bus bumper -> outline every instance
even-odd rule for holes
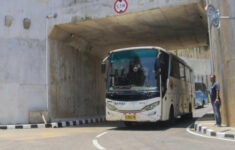
[[[153,109],[153,110],[142,112],[136,112],[138,113],[132,112],[134,113],[130,112],[126,113],[124,112],[120,112],[107,110],[106,113],[106,120],[109,121],[120,121],[137,122],[156,122],[161,120],[160,111],[159,113],[157,109]]]

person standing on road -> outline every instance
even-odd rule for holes
[[[211,101],[215,117],[216,122],[216,126],[221,126],[221,119],[220,108],[221,104],[220,93],[219,95],[220,91],[220,88],[219,83],[216,82],[216,77],[215,75],[211,75],[210,80],[212,84],[211,85],[211,89],[210,93]]]

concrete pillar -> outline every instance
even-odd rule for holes
[[[217,80],[220,84],[221,88],[222,106],[221,108],[222,114],[222,123],[231,126],[235,126],[235,90],[235,72],[234,68],[235,64],[235,28],[235,19],[221,19],[221,28],[219,29],[212,27],[211,33],[212,35],[212,40],[213,44],[212,46],[214,58],[215,69],[215,73],[217,76]],[[235,6],[235,1],[233,0],[211,0],[209,4],[213,4],[216,8],[220,10],[222,16],[228,16],[235,17],[235,8],[232,6]]]

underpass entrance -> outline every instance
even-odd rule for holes
[[[50,35],[50,105],[51,115],[53,119],[60,118],[68,118],[87,117],[104,115],[104,101],[105,97],[104,93],[105,87],[104,76],[101,75],[100,70],[100,65],[101,61],[109,51],[118,48],[138,46],[159,46],[169,50],[181,48],[204,46],[208,44],[207,27],[207,19],[202,6],[197,3],[181,6],[165,8],[161,8],[135,13],[92,20],[92,19],[88,17],[84,20],[65,24],[55,25]]]

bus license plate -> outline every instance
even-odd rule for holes
[[[136,116],[132,115],[126,115],[125,118],[125,120],[136,120]]]

